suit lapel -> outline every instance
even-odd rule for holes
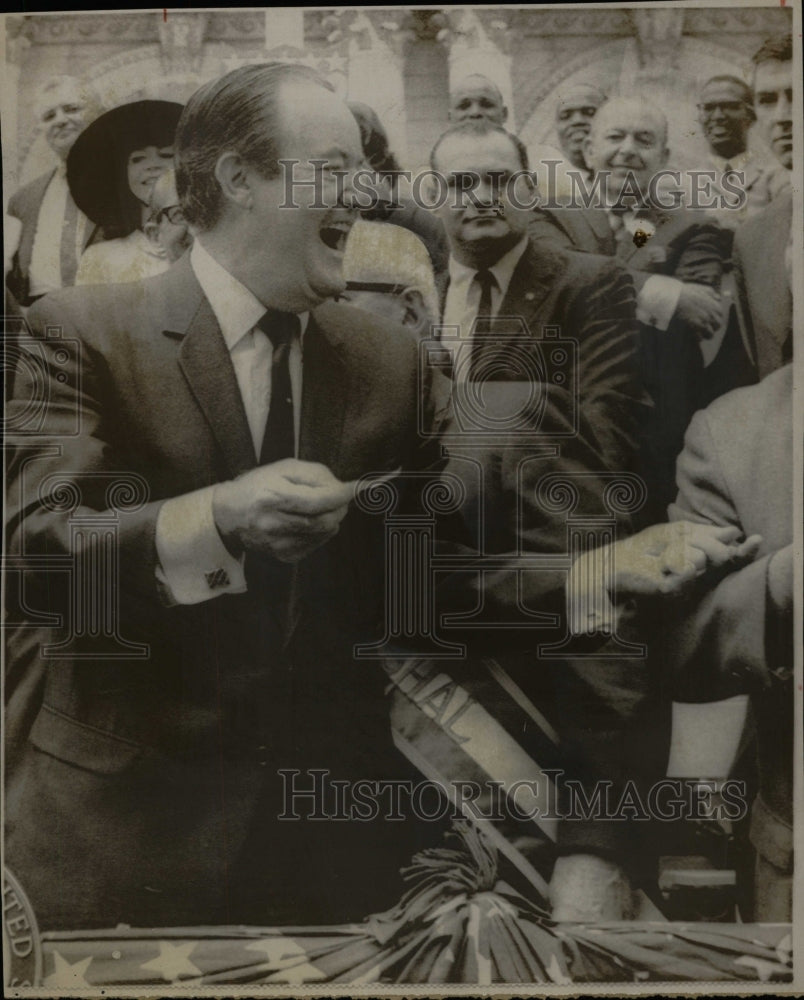
[[[673,215],[661,212],[656,212],[651,215],[650,222],[654,225],[655,229],[653,233],[640,248],[634,243],[633,238],[626,234],[618,247],[617,257],[620,262],[636,270],[650,270],[655,259],[657,246],[665,247],[673,238],[690,224],[688,217],[680,211]]]
[[[596,252],[606,255],[614,254],[616,247],[616,241],[606,212],[598,208],[591,208],[578,214],[580,222],[585,222],[591,230],[598,245]]]
[[[540,244],[538,250],[536,245],[529,243],[514,270],[507,292],[497,315],[504,316],[521,317],[526,323],[531,334],[535,336],[538,332],[536,321],[548,294],[553,286],[554,266],[549,246]],[[512,330],[512,338],[518,334],[518,330]]]
[[[27,276],[30,266],[34,240],[36,232],[39,212],[48,187],[57,170],[53,169],[33,182],[28,189],[24,203],[21,207],[21,214],[24,223],[17,252],[17,256],[22,271]],[[27,280],[25,293],[27,296]]]
[[[448,267],[434,275],[439,302],[439,315],[443,318],[446,303],[446,299],[450,283],[450,277]]]
[[[759,325],[764,326],[764,332],[779,346],[784,345],[791,333],[790,319],[792,315],[791,292],[788,282],[785,258],[790,217],[792,209],[790,200],[780,198],[762,215],[766,225],[765,233],[772,234],[771,238],[763,238],[756,241],[758,253],[751,263],[754,274],[761,275],[762,293],[755,296],[753,305],[758,313]]]
[[[229,353],[213,311],[196,279],[187,254],[172,270],[172,293],[167,302],[167,321],[163,330],[167,335],[182,337],[178,358],[179,366],[200,409],[234,476],[254,467],[257,461],[239,388]]]

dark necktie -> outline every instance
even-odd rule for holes
[[[259,458],[260,464],[272,463],[295,455],[294,413],[289,363],[291,343],[299,328],[299,318],[293,314],[269,310],[256,325],[270,338],[273,348],[271,371],[271,392],[269,410]]]
[[[289,363],[290,346],[299,326],[298,316],[269,309],[256,325],[271,341],[273,348],[271,367],[271,393],[268,414],[259,459],[261,465],[272,463],[295,455],[294,415]],[[265,606],[274,616],[283,634],[287,631],[292,597],[294,570],[291,565],[247,551],[244,569],[249,590],[258,592],[265,601]]]
[[[477,337],[487,337],[490,330],[492,315],[492,289],[497,286],[494,274],[489,269],[483,269],[476,272],[473,280],[477,282],[480,287],[480,297],[472,342],[469,378],[474,381],[477,377],[484,352],[488,354],[488,345]]]

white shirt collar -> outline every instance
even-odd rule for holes
[[[196,277],[216,317],[228,350],[232,351],[239,341],[251,331],[267,311],[266,306],[259,301],[253,293],[221,265],[203,246],[200,239],[196,236],[190,254],[190,262]],[[299,315],[302,335],[309,319],[309,312]]]
[[[496,280],[501,296],[505,297],[514,271],[527,247],[528,241],[527,234],[519,242],[493,265],[488,268],[493,274]],[[454,256],[450,255],[448,267],[451,284],[464,284],[469,285],[479,269],[474,267],[469,267],[456,260]]]
[[[710,150],[710,158],[712,165],[716,168],[719,173],[725,172],[727,165],[734,171],[741,171],[752,162],[753,158],[750,152],[747,149],[742,152],[728,158],[722,157]]]

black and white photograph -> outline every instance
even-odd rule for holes
[[[547,995],[797,995],[804,986],[804,889],[793,846],[804,828],[802,727],[804,402],[799,361],[804,287],[801,0],[354,7],[171,8],[4,13],[0,18],[4,262],[2,643],[3,995],[7,997]]]

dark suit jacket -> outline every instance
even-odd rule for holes
[[[211,309],[186,257],[165,274],[139,284],[66,290],[45,298],[29,312],[51,393],[41,435],[22,441],[9,466],[12,549],[33,557],[71,552],[71,518],[48,498],[65,477],[82,492],[81,514],[107,511],[110,473],[139,476],[146,498],[118,516],[116,552],[121,580],[117,635],[149,646],[147,659],[119,659],[84,635],[60,659],[46,661],[44,696],[21,759],[9,777],[7,858],[24,883],[43,926],[233,922],[324,922],[355,918],[392,902],[401,891],[396,872],[416,848],[410,824],[278,822],[283,784],[277,769],[326,768],[334,778],[393,778],[401,765],[391,744],[381,668],[352,658],[352,643],[377,636],[383,615],[384,519],[351,509],[335,538],[299,564],[291,636],[277,606],[277,580],[284,580],[281,564],[264,557],[247,592],[188,606],[165,606],[156,583],[155,525],[161,501],[239,475],[257,464],[233,368]],[[450,388],[439,372],[419,383],[417,345],[407,333],[345,306],[328,304],[313,312],[305,336],[300,458],[324,463],[344,481],[369,472],[428,465],[432,446],[421,442],[417,420],[431,430],[440,421]],[[28,573],[26,595],[30,607],[67,615],[70,597],[59,585],[60,573]],[[60,341],[47,341],[41,333],[52,322],[64,330]],[[311,779],[303,772],[297,784],[309,789]]]
[[[678,498],[669,510],[671,519],[738,527],[745,535],[760,534],[763,540],[757,559],[694,596],[670,621],[662,651],[669,672],[675,677],[676,696],[689,701],[713,700],[745,692],[752,693],[757,729],[762,806],[752,816],[752,841],[777,868],[789,870],[792,853],[793,711],[794,694],[792,680],[794,649],[792,562],[785,562],[793,542],[793,474],[790,458],[793,451],[793,369],[790,363],[755,385],[727,394],[693,419],[678,466]]]
[[[450,437],[448,470],[463,480],[467,500],[462,509],[467,536],[482,553],[497,556],[534,553],[548,555],[566,552],[572,518],[602,518],[612,513],[603,500],[614,474],[636,470],[637,429],[649,410],[636,367],[638,334],[633,283],[627,272],[614,261],[540,244],[530,244],[517,266],[497,316],[524,320],[534,348],[549,356],[553,345],[545,332],[557,326],[564,341],[574,341],[577,351],[572,377],[560,383],[561,366],[545,365],[546,383],[535,388],[516,378],[516,367],[506,363],[520,347],[521,331],[511,322],[510,332],[484,347],[483,356],[498,375],[482,387],[483,407],[491,427],[501,427],[505,414],[523,414],[510,438],[468,443]],[[608,647],[596,658],[572,659],[561,653],[539,656],[539,645],[560,642],[565,635],[565,570],[516,572],[516,559],[486,570],[476,584],[484,596],[479,614],[492,623],[463,635],[470,648],[497,659],[559,733],[559,762],[540,760],[541,766],[559,766],[567,778],[583,782],[590,797],[596,781],[609,781],[618,790],[624,781],[660,776],[666,734],[656,723],[653,682],[642,661],[625,659]],[[573,819],[559,826],[558,851],[601,853],[638,868],[635,831],[629,824],[597,817],[589,821]],[[539,485],[550,478],[560,492],[578,496],[571,513],[560,502],[554,507]],[[522,611],[549,616],[535,629],[532,616],[526,629],[519,627]],[[517,735],[526,748],[539,737],[537,727]],[[529,859],[549,876],[549,861],[541,853]],[[456,420],[461,407],[461,386],[454,391]],[[615,517],[622,532],[628,531],[629,517]]]
[[[761,379],[792,359],[792,296],[785,263],[785,253],[789,239],[792,209],[792,192],[782,194],[765,209],[738,229],[734,240],[733,259],[737,289],[739,314],[743,333]]]
[[[625,470],[633,467],[637,429],[649,404],[640,384],[637,356],[638,333],[632,280],[616,263],[530,242],[514,271],[497,318],[514,318],[500,337],[497,325],[482,354],[489,369],[498,368],[494,380],[516,380],[519,370],[505,362],[522,336],[521,320],[526,334],[542,345],[545,328],[558,329],[558,336],[576,341],[577,350],[570,383],[562,384],[552,376],[561,369],[548,363],[544,370],[552,395],[568,395],[563,404],[550,409],[564,421],[576,415],[595,446],[605,469]],[[440,284],[442,310],[448,288],[448,273]]]
[[[28,275],[40,208],[47,189],[56,171],[55,169],[38,177],[14,193],[9,201],[7,213],[22,222],[19,244],[12,262],[12,268],[6,278],[6,284],[13,295],[21,304],[28,300]],[[99,234],[98,227],[89,226],[87,232],[87,236],[84,249],[96,240]]]

